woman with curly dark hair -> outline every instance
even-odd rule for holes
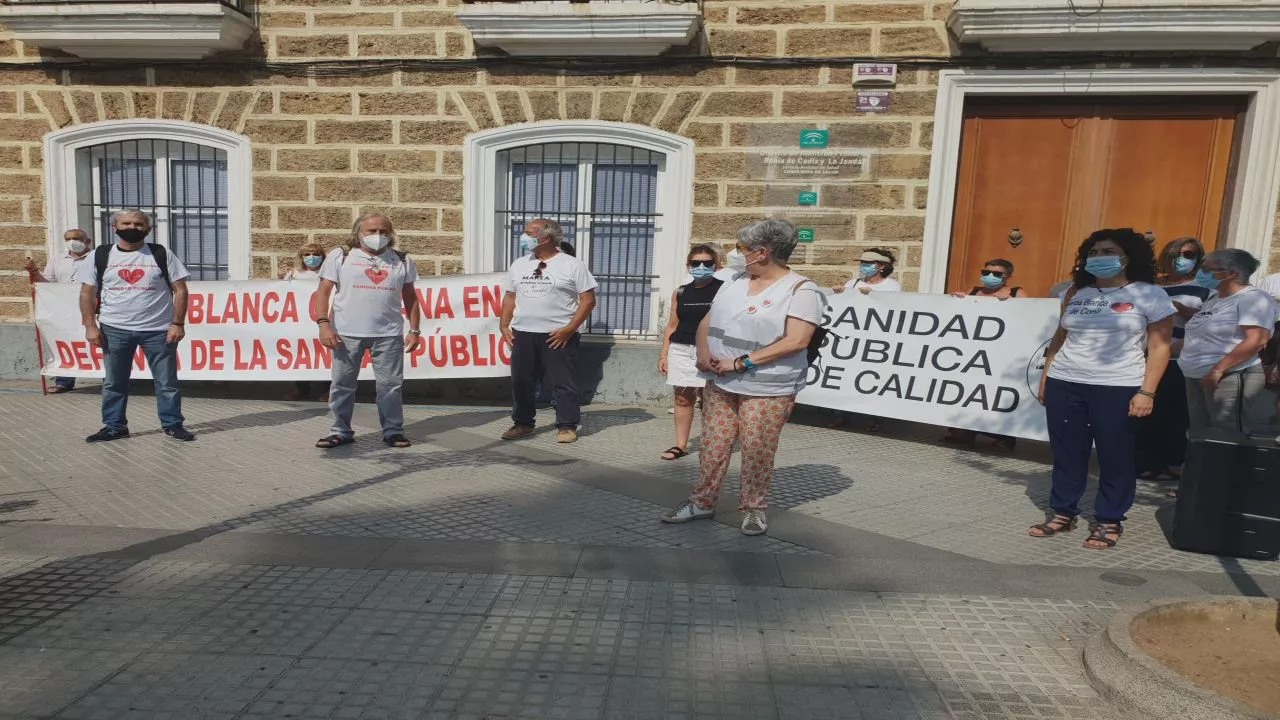
[[[1084,546],[1093,550],[1114,547],[1123,532],[1122,522],[1133,503],[1136,489],[1136,439],[1133,419],[1150,416],[1159,383],[1169,363],[1174,307],[1169,295],[1157,285],[1154,251],[1143,235],[1127,228],[1099,230],[1091,235],[1078,249],[1072,286],[1064,298],[1060,326],[1049,346],[1039,399],[1046,408],[1051,448],[1054,460],[1050,504],[1053,514],[1046,522],[1030,527],[1032,537],[1048,537],[1077,527],[1080,500],[1086,489],[1092,447],[1098,448],[1099,486],[1094,505],[1096,522]]]

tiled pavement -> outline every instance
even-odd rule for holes
[[[81,441],[95,427],[97,396],[2,392],[0,461],[0,718],[1063,718],[1104,718],[1113,715],[1083,678],[1078,648],[1118,604],[1163,593],[1272,591],[1280,587],[1277,563],[1223,561],[1169,550],[1154,518],[1163,490],[1146,490],[1120,548],[1106,553],[1079,549],[1080,536],[1043,542],[1024,537],[1048,489],[1042,450],[1030,446],[1009,458],[943,448],[910,431],[871,436],[793,424],[784,434],[774,495],[774,530],[767,538],[745,538],[734,528],[731,497],[722,521],[674,527],[655,522],[657,514],[692,485],[696,462],[663,463],[656,452],[669,445],[670,416],[640,409],[589,409],[581,442],[559,447],[545,433],[515,446],[492,440],[508,420],[492,408],[409,407],[410,451],[389,451],[368,434],[356,445],[324,455],[309,446],[327,429],[323,407],[269,401],[192,399],[186,407],[197,443],[173,443],[155,432],[150,398],[135,398],[133,439],[91,447]],[[371,431],[369,408],[361,408],[362,430]]]

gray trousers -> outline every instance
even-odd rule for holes
[[[334,419],[331,434],[349,438],[354,436],[351,423],[360,368],[366,350],[371,353],[376,386],[376,400],[383,439],[404,433],[402,385],[404,372],[404,351],[403,338],[398,336],[376,337],[357,337],[341,336],[341,344],[332,352],[332,375],[329,404]]]
[[[1244,370],[1226,374],[1214,392],[1208,393],[1197,378],[1186,378],[1186,386],[1191,429],[1213,428],[1262,436],[1274,436],[1276,417],[1276,393],[1265,389],[1265,378],[1262,366],[1255,366]]]

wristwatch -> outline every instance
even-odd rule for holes
[[[421,330],[415,329],[411,329],[407,332],[410,334],[421,336],[422,334]]]

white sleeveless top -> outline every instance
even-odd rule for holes
[[[792,272],[757,295],[748,297],[750,278],[746,273],[724,283],[713,301],[709,316],[708,349],[713,357],[734,358],[753,352],[772,344],[784,336],[787,317],[796,317],[819,326],[825,301],[817,286],[802,275]],[[784,396],[796,394],[805,383],[808,365],[805,351],[799,352],[740,374],[731,372],[721,377],[709,372],[701,375],[725,391],[752,396]]]

